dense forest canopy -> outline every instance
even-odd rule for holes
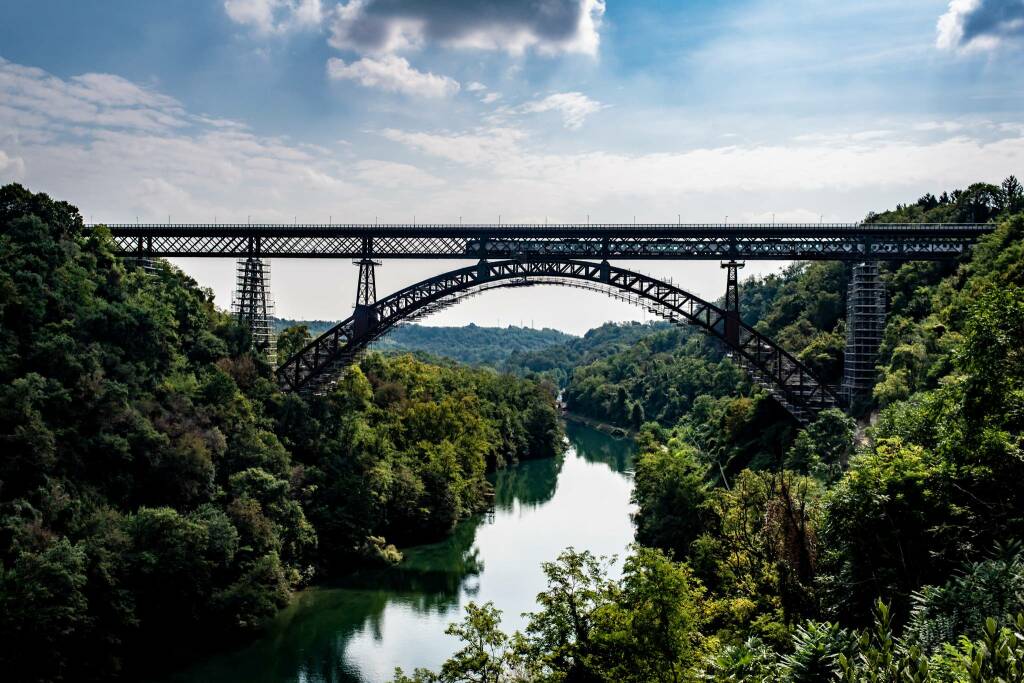
[[[484,473],[526,457],[553,457],[563,444],[551,386],[482,369],[425,364],[408,356],[369,356],[346,373],[328,395],[307,400],[279,392],[266,363],[251,351],[249,331],[215,306],[212,295],[171,265],[158,261],[150,273],[116,259],[108,232],[85,227],[76,208],[13,184],[0,188],[0,534],[0,668],[6,680],[127,680],[250,633],[287,601],[293,589],[364,564],[399,561],[396,544],[420,543],[447,534],[458,520],[485,507],[491,491]]]
[[[398,326],[373,346],[381,352],[398,352],[421,351],[437,356],[443,356],[466,364],[500,366],[512,354],[533,352],[576,339],[571,335],[550,328],[536,329],[516,326],[498,327],[483,327],[472,324],[462,327],[435,327],[412,324]]]
[[[610,580],[607,560],[571,548],[544,568],[549,582],[523,632],[509,635],[500,629],[501,614],[490,604],[468,606],[464,621],[448,630],[465,646],[438,671],[398,672],[395,681],[946,681],[1020,681],[1024,671],[1024,496],[1018,483],[1024,478],[1024,192],[1012,176],[1000,186],[979,184],[867,217],[882,222],[994,221],[998,226],[959,263],[883,263],[890,313],[880,355],[875,395],[858,409],[860,424],[838,410],[827,410],[802,430],[767,395],[740,376],[718,347],[686,330],[662,330],[567,368],[565,394],[571,410],[624,426],[641,424],[634,490],[636,539],[619,580]],[[744,281],[740,294],[743,317],[835,382],[841,375],[848,266],[838,263],[794,264],[779,274]]]
[[[450,327],[409,324],[396,326],[384,337],[374,342],[373,348],[384,353],[422,352],[432,356],[448,358],[466,364],[500,367],[510,355],[535,352],[553,346],[568,343],[576,337],[550,328],[536,329],[509,325],[505,327],[484,327],[472,324],[462,327]],[[308,336],[316,337],[337,323],[325,321],[301,321],[286,319],[277,319],[274,324],[279,334],[288,332],[279,348],[289,355],[300,348],[298,343]]]

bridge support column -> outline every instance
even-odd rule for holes
[[[232,311],[235,317],[246,324],[251,332],[254,349],[263,354],[272,365],[276,363],[276,336],[274,328],[274,303],[270,290],[270,263],[255,254],[238,259],[236,269],[236,287],[232,297]]]
[[[722,269],[727,269],[727,285],[724,308],[725,312],[725,331],[726,337],[730,344],[738,345],[740,340],[740,311],[738,277],[738,270],[745,267],[745,263],[732,260],[720,264]]]
[[[359,267],[357,291],[354,312],[354,320],[355,334],[361,336],[378,324],[376,309],[374,305],[377,298],[375,278],[375,268],[382,263],[371,258],[372,254],[372,238],[364,238],[362,247],[363,257],[353,263]]]
[[[844,373],[841,394],[850,406],[860,399],[869,398],[875,383],[878,352],[885,328],[886,316],[885,290],[879,276],[878,262],[865,262],[854,265],[852,278],[848,291],[846,325],[846,343],[844,357]]]
[[[134,255],[123,257],[124,265],[129,269],[140,268],[147,273],[152,273],[154,270],[154,259],[149,255],[152,245],[152,237],[148,238],[138,237]]]

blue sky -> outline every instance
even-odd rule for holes
[[[850,220],[923,194],[1024,172],[1024,4],[1023,0],[769,1],[405,0],[179,0],[175,2],[0,1],[0,182],[15,180],[73,201],[96,221],[151,220],[342,220],[494,221],[593,220],[756,220]],[[436,323],[531,321],[578,332],[604,319],[634,317],[632,310],[576,293],[544,291],[554,304],[538,312],[533,291],[493,294],[443,313]],[[355,288],[349,263],[274,263],[279,313],[291,317],[343,317]],[[721,285],[717,264],[646,264],[643,269],[673,276],[700,294],[716,295]],[[181,264],[228,303],[231,268],[225,263],[188,261]],[[395,263],[382,268],[380,288],[385,291],[430,274],[439,264]],[[336,280],[336,291],[310,287],[309,278]],[[746,272],[764,272],[778,264],[757,264]]]

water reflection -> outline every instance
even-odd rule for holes
[[[201,683],[217,681],[342,683],[389,680],[396,664],[408,670],[420,665],[435,668],[456,648],[456,641],[443,633],[448,624],[459,619],[465,602],[492,600],[504,613],[504,627],[510,629],[523,627],[522,612],[533,609],[535,596],[545,585],[540,563],[554,558],[566,545],[589,549],[598,554],[620,554],[632,539],[630,504],[632,444],[578,424],[568,424],[570,448],[562,458],[527,462],[495,476],[495,512],[466,520],[443,542],[406,549],[403,564],[387,570],[362,572],[332,586],[305,590],[272,624],[265,637],[243,649],[214,657],[167,679],[167,683]]]
[[[528,461],[497,474],[493,479],[495,491],[495,510],[501,512],[508,512],[517,504],[524,506],[535,507],[548,502],[555,493],[559,476],[566,456],[561,455],[556,457],[533,461]]]
[[[633,470],[633,459],[635,455],[635,443],[631,439],[610,437],[609,435],[580,423],[569,421],[566,425],[566,433],[577,453],[587,461],[593,463],[603,463],[609,466],[614,472],[631,475]]]

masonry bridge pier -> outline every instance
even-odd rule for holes
[[[252,328],[254,344],[275,364],[282,389],[312,394],[325,391],[369,344],[395,327],[490,289],[548,284],[581,287],[634,303],[673,323],[694,326],[722,342],[731,357],[803,424],[824,408],[851,405],[871,392],[886,313],[885,291],[879,275],[880,261],[957,260],[994,225],[982,224],[677,224],[492,224],[280,225],[153,224],[107,225],[122,255],[144,265],[157,257],[215,257],[236,259],[236,286],[231,309]],[[791,354],[741,320],[738,271],[750,260],[840,260],[854,264],[847,296],[847,333],[842,384],[838,387],[828,386]],[[352,315],[309,343],[291,358],[276,359],[269,263],[270,258],[347,258],[358,266],[357,295]],[[699,298],[670,283],[612,265],[614,260],[719,260],[727,275],[722,306]],[[375,270],[386,259],[465,259],[473,264],[429,278],[379,299],[376,293]]]

